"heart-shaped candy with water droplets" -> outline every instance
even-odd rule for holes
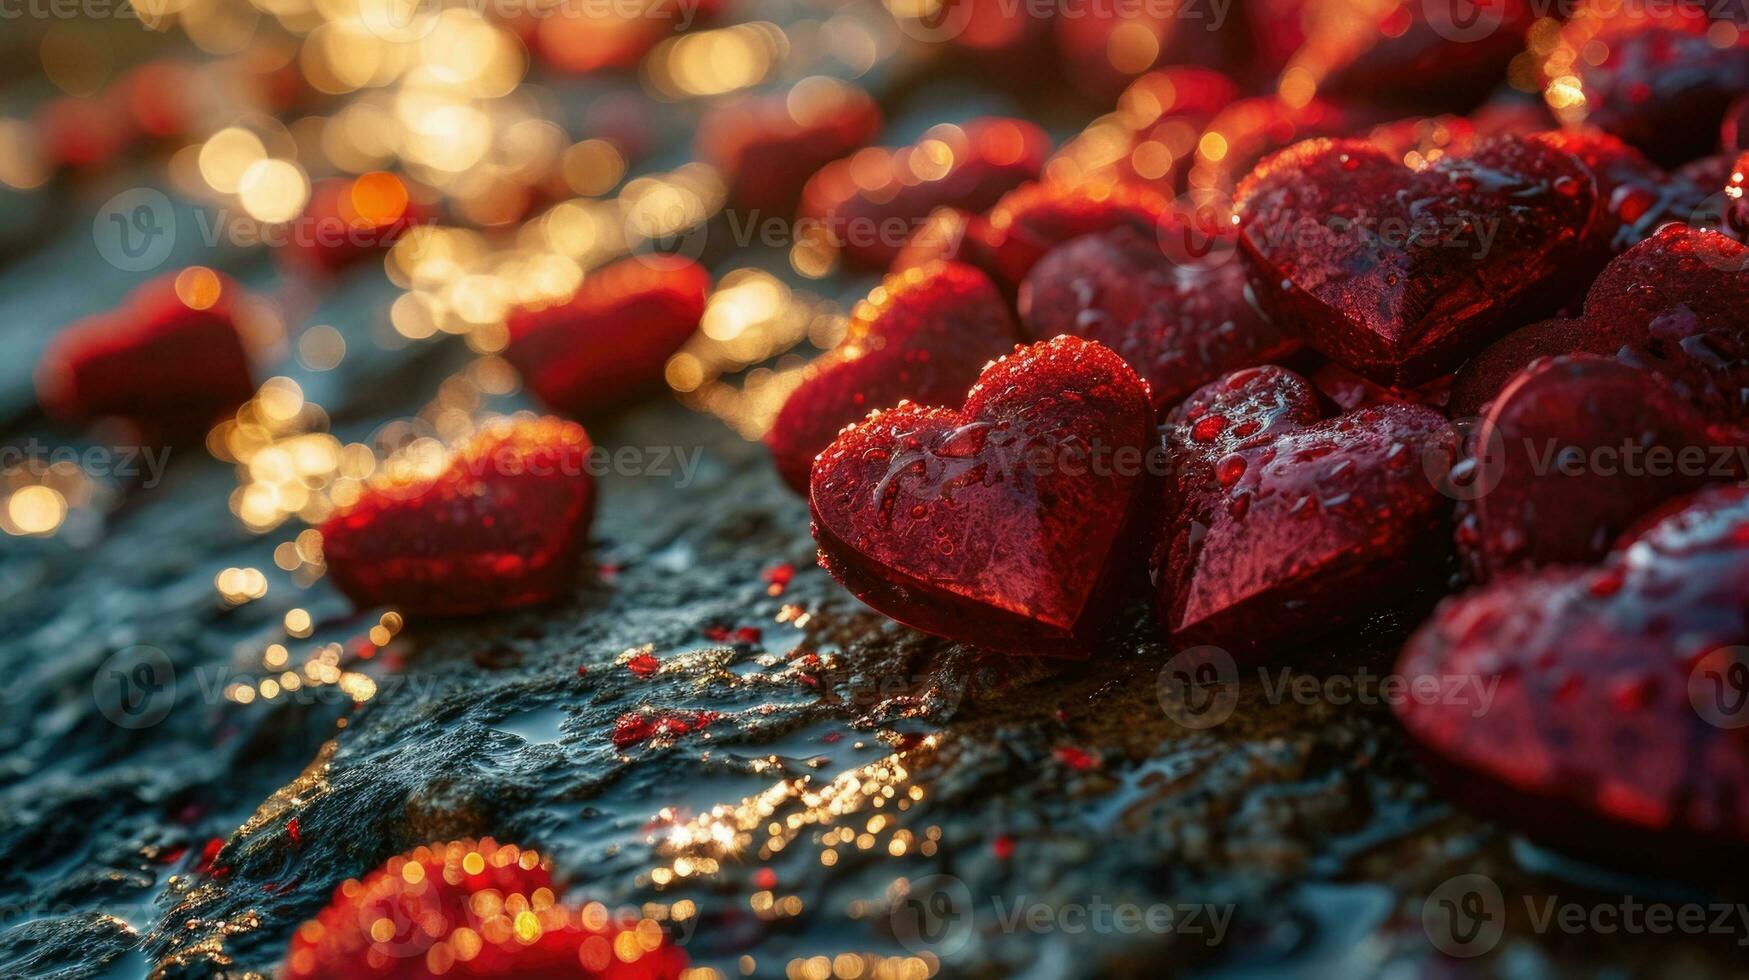
[[[1137,537],[1149,499],[1149,453],[1153,429],[1147,386],[1116,353],[1076,337],[1061,337],[1017,350],[986,368],[960,409],[900,405],[846,429],[813,464],[810,500],[821,564],[858,598],[894,619],[943,637],[1014,653],[1073,655],[1087,653],[1113,625],[1111,613],[1140,575]]]

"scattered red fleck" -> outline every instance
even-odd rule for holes
[[[1077,771],[1086,771],[1101,767],[1101,762],[1099,758],[1077,747],[1059,747],[1053,750],[1053,757],[1061,763]]]
[[[291,842],[294,847],[301,846],[301,826],[299,818],[293,817],[286,823],[286,831]]]
[[[786,563],[782,563],[763,570],[761,577],[768,584],[768,594],[775,596],[781,595],[794,578],[795,570],[793,565]]]
[[[229,866],[217,864],[217,858],[224,845],[224,840],[220,838],[211,838],[203,848],[201,857],[195,868],[196,873],[216,878],[226,877],[230,872]]]
[[[615,564],[598,564],[596,568],[598,577],[604,582],[610,583],[617,579],[622,571],[622,566]]]
[[[576,669],[576,676],[581,677],[588,675],[588,667],[585,665],[579,665]]]
[[[719,625],[711,625],[705,627],[701,632],[706,639],[716,643],[726,643],[730,641],[731,631],[727,626]]]
[[[762,630],[756,627],[741,627],[734,632],[734,642],[741,645],[756,646],[762,642],[763,635]]]
[[[1014,849],[1014,840],[1012,836],[1007,834],[1000,834],[992,841],[992,848],[995,855],[999,860],[1007,861],[1012,857]]]
[[[671,739],[702,731],[720,718],[719,713],[708,710],[657,714],[629,713],[617,718],[611,737],[615,746],[622,749],[654,739]]]
[[[173,865],[180,861],[188,852],[187,846],[178,846],[165,851],[160,852],[157,858],[157,863],[168,865]]]
[[[648,678],[657,672],[660,667],[660,661],[652,653],[643,652],[628,660],[625,665],[628,670],[640,678]]]
[[[355,656],[360,659],[367,660],[373,659],[378,651],[378,647],[367,640],[360,640],[355,644],[354,651]]]
[[[754,876],[754,885],[763,890],[771,890],[776,888],[778,880],[775,871],[768,867],[758,869]]]
[[[841,741],[843,737],[843,733],[834,731],[827,733],[821,737],[821,741],[830,744],[835,744]]]
[[[652,920],[605,914],[599,905],[573,906],[558,901],[548,862],[535,852],[485,839],[433,844],[394,858],[368,876],[340,884],[328,906],[294,932],[280,975],[290,980],[420,980],[445,975],[478,978],[589,978],[593,980],[675,980],[689,961]]]
[[[817,688],[819,684],[819,679],[811,675],[805,674],[798,674],[797,678],[800,683],[811,688]]]

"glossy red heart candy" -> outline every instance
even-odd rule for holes
[[[1280,367],[1265,366],[1232,373],[1191,394],[1167,419],[1166,443],[1171,481],[1165,492],[1164,531],[1153,563],[1160,616],[1175,643],[1209,643],[1237,654],[1259,652],[1358,621],[1400,600],[1436,575],[1449,548],[1450,501],[1436,487],[1451,459],[1447,423],[1437,412],[1410,404],[1384,404],[1325,419],[1317,394],[1305,379]]]
[[[361,498],[322,525],[323,554],[331,581],[361,609],[386,604],[408,615],[451,616],[476,614],[547,601],[563,593],[575,581],[596,501],[589,461],[591,445],[581,425],[550,417],[504,421],[481,430],[457,450],[441,473],[386,477],[369,484]]]
[[[1600,564],[1517,574],[1446,600],[1404,648],[1396,670],[1412,685],[1465,695],[1405,699],[1394,708],[1408,733],[1420,746],[1430,775],[1455,800],[1554,844],[1614,862],[1646,865],[1666,874],[1680,868],[1714,874],[1738,867],[1749,845],[1749,754],[1743,737],[1749,681],[1749,605],[1749,492],[1719,487],[1673,503],[1624,538]]]
[[[867,148],[822,167],[805,185],[802,196],[802,221],[818,223],[822,237],[853,263],[877,269],[887,268],[918,226],[938,207],[953,207],[973,212],[983,212],[1016,186],[1038,177],[1051,143],[1041,128],[1023,120],[989,117],[970,120],[963,125],[943,124],[930,128],[913,145],[897,148]]]
[[[1504,78],[1510,61],[1524,50],[1524,35],[1537,16],[1525,0],[1479,0],[1467,4],[1406,2],[1374,5],[1358,9],[1378,11],[1370,24],[1356,23],[1349,17],[1327,15],[1314,21],[1327,29],[1312,31],[1307,45],[1332,63],[1325,68],[1319,94],[1337,101],[1385,102],[1462,110],[1474,105]]]
[[[1240,247],[1250,266],[1254,294],[1266,315],[1323,354],[1381,383],[1411,387],[1443,374],[1525,315],[1548,309],[1574,286],[1566,280],[1583,258],[1584,237],[1596,207],[1594,181],[1578,160],[1542,142],[1511,136],[1488,141],[1464,156],[1448,154],[1421,171],[1411,170],[1371,144],[1355,141],[1310,140],[1265,160],[1247,180],[1239,193]]]
[[[807,366],[803,379],[780,410],[765,439],[782,478],[799,493],[806,494],[815,457],[833,441],[841,429],[877,409],[890,408],[907,399],[929,403],[960,398],[987,363],[1013,347],[1017,333],[1001,297],[984,274],[963,264],[941,262],[890,276],[857,307],[842,344]]]
[[[1538,360],[1514,377],[1493,401],[1473,436],[1472,484],[1476,493],[1462,503],[1457,541],[1472,575],[1481,581],[1508,569],[1596,561],[1629,525],[1662,502],[1734,474],[1738,464],[1734,453],[1718,453],[1709,444],[1707,422],[1663,376],[1612,359],[1583,354]]]
[[[805,180],[822,166],[868,144],[883,125],[881,113],[873,100],[860,88],[820,76],[806,78],[783,93],[749,96],[711,110],[699,124],[694,148],[698,156],[722,172],[731,201],[740,208],[786,219],[793,214]]]
[[[241,286],[229,277],[198,265],[151,281],[135,290],[116,309],[73,323],[54,337],[36,368],[38,399],[49,414],[82,424],[113,416],[128,421],[147,444],[198,442],[211,426],[254,395],[249,359],[238,325],[247,299]]]
[[[1157,237],[1124,227],[1075,239],[1049,252],[1030,272],[1020,290],[1019,312],[1026,333],[1037,341],[1066,333],[1094,340],[1117,352],[1149,383],[1157,409],[1173,406],[1201,385],[1235,369],[1279,361],[1297,351],[1300,343],[1263,320],[1246,299],[1243,265],[1230,259],[1203,269],[1168,257]]]
[[[1149,236],[1171,222],[1171,201],[1155,191],[1131,185],[1090,183],[1063,185],[1046,182],[1027,184],[1004,196],[985,216],[1004,285],[1016,290],[1034,264],[1055,246],[1080,236],[1127,226]]]
[[[1715,426],[1714,442],[1736,442],[1749,425],[1749,406],[1742,393],[1749,389],[1749,324],[1743,317],[1749,294],[1749,248],[1717,233],[1672,225],[1613,260],[1592,285],[1581,317],[1544,321],[1513,332],[1478,354],[1454,378],[1451,410],[1454,417],[1473,416],[1521,369],[1537,357],[1586,352],[1611,357],[1663,374]]]
[[[1570,23],[1566,33],[1587,51],[1602,51],[1602,59],[1581,58],[1575,67],[1583,90],[1584,119],[1590,124],[1617,135],[1665,167],[1673,167],[1715,150],[1721,123],[1733,100],[1749,89],[1749,37],[1734,30],[1719,35],[1697,8],[1678,8],[1669,16],[1608,16]],[[1592,23],[1603,24],[1592,36],[1585,36]]]
[[[587,274],[577,292],[568,300],[553,306],[518,311],[509,318],[505,358],[520,372],[533,393],[549,408],[577,417],[591,417],[616,407],[660,384],[667,361],[693,335],[704,312],[710,284],[709,274],[693,261],[673,256],[644,256],[625,259]]]
[[[363,878],[340,884],[328,905],[294,932],[282,967],[284,980],[434,980],[439,977],[495,978],[501,980],[679,980],[690,960],[654,920],[614,915],[597,902],[578,907],[561,903],[545,855],[488,839],[431,844],[393,858]]]
[[[1153,430],[1147,387],[1117,355],[1090,341],[1063,337],[1020,348],[985,369],[960,409],[901,404],[846,429],[814,463],[810,500],[821,564],[862,601],[902,623],[962,642],[1017,653],[1084,655],[1112,625],[1112,610],[1139,576],[1137,538],[1150,495],[1147,462]]]

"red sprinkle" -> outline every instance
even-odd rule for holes
[[[611,737],[616,748],[624,748],[654,739],[672,739],[701,731],[720,718],[719,713],[707,709],[691,712],[680,712],[652,715],[634,712],[623,715],[617,719]]]
[[[660,661],[652,654],[648,652],[643,652],[628,660],[625,665],[627,669],[640,678],[648,678],[657,672],[660,667]]]
[[[1072,747],[1060,747],[1053,750],[1053,757],[1059,762],[1077,771],[1085,771],[1100,768],[1101,762],[1098,757],[1091,755],[1080,748]]]

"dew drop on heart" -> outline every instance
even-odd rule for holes
[[[1230,487],[1242,477],[1246,469],[1247,463],[1245,458],[1236,452],[1222,458],[1216,465],[1216,475],[1217,479],[1223,487]]]
[[[1202,442],[1212,441],[1224,431],[1228,423],[1228,419],[1224,415],[1214,414],[1198,420],[1192,428],[1191,435],[1194,440]]]
[[[1248,512],[1252,495],[1249,491],[1242,491],[1230,499],[1227,508],[1231,517],[1236,520],[1242,519]]]

